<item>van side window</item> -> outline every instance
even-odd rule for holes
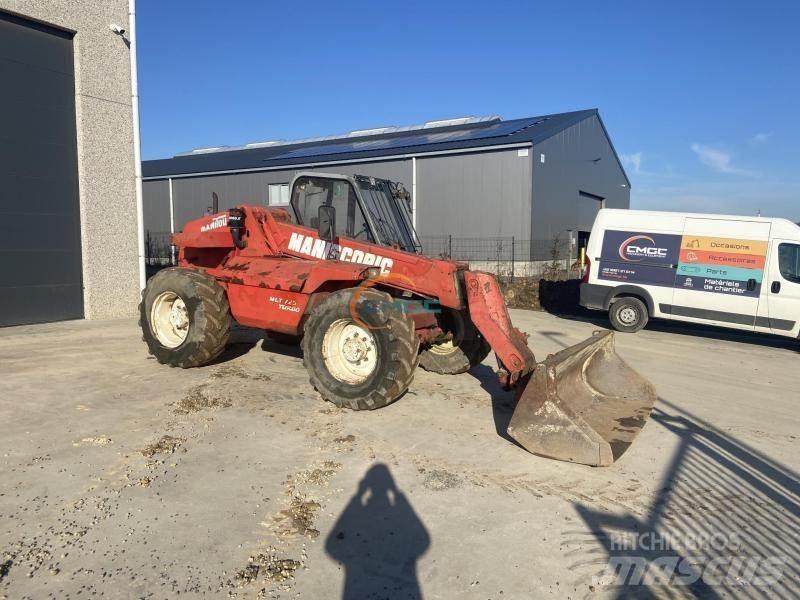
[[[800,283],[800,245],[796,244],[781,243],[779,246],[778,256],[779,268],[781,274],[785,279],[796,283]]]

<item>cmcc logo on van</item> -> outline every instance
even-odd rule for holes
[[[658,247],[652,237],[645,235],[635,235],[628,238],[622,242],[619,247],[619,257],[628,262],[639,262],[646,258],[666,258],[668,254],[668,249],[663,247]]]

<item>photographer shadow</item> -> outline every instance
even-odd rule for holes
[[[370,468],[360,482],[357,490],[334,525],[325,542],[325,549],[328,555],[345,568],[345,578],[342,600],[364,600],[374,598],[399,598],[414,600],[422,598],[417,572],[417,562],[430,546],[429,533],[403,493],[398,488],[386,464],[376,464]]]

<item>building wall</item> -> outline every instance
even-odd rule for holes
[[[511,253],[511,237],[516,238],[515,255],[519,259],[529,254],[532,261],[549,259],[556,234],[565,244],[568,230],[589,231],[601,202],[608,207],[628,208],[630,189],[598,117],[591,117],[533,147],[457,153],[437,156],[418,155],[416,159],[416,226],[423,243],[437,253],[444,250],[435,238],[467,238],[453,244],[452,251],[497,254],[497,242],[489,238],[504,238],[503,255]],[[239,203],[267,204],[269,183],[289,183],[298,170],[284,170],[209,176],[172,178],[176,230],[180,230],[185,222],[203,216],[210,205],[212,191],[219,195],[219,208],[224,209]],[[322,166],[317,171],[347,174],[358,173],[401,181],[410,192],[414,181],[411,158],[401,160]],[[163,199],[164,181],[145,181],[145,200],[153,193]],[[160,225],[147,220],[147,227],[159,227],[161,231],[169,231],[169,212],[160,211]],[[540,154],[545,154],[545,163],[540,162]]]
[[[133,149],[132,109],[130,91],[130,55],[124,39],[110,31],[109,24],[116,23],[128,28],[128,4],[126,0],[70,0],[0,0],[0,10],[73,32],[79,190],[82,239],[82,265],[85,317],[90,318],[122,317],[135,314],[138,298],[138,250]]]
[[[449,235],[464,237],[515,237],[521,240],[530,237],[531,155],[520,156],[517,149],[417,158],[417,227],[420,237]],[[413,183],[412,159],[390,161],[334,165],[303,169],[172,178],[175,228],[178,232],[186,222],[204,216],[212,203],[212,193],[217,192],[220,211],[242,203],[266,205],[268,201],[268,185],[276,183],[289,183],[299,170],[374,176],[400,182],[411,192]],[[149,180],[144,182],[145,230],[153,232],[169,232],[168,180]]]
[[[624,173],[617,160],[599,119],[594,115],[533,147],[533,207],[531,217],[531,228],[534,240],[551,240],[557,235],[566,240],[568,229],[590,231],[596,214],[602,202],[590,196],[601,197],[603,206],[609,208],[630,208],[630,191]]]
[[[520,153],[518,149],[503,150],[417,158],[417,229],[421,237],[448,235],[463,237],[515,237],[526,240],[530,235],[531,211],[531,164],[530,151]]]
[[[169,184],[169,180],[158,180],[156,181],[147,181],[143,182],[143,199],[144,229],[146,231],[162,233],[169,232],[171,223],[170,215]]]
[[[349,175],[358,174],[380,177],[402,182],[410,189],[411,183],[411,160],[397,160],[378,163],[363,163],[300,169],[179,178],[172,178],[175,231],[180,231],[186,222],[204,216],[212,203],[212,193],[216,193],[219,200],[219,209],[223,210],[241,204],[267,205],[269,184],[290,183],[298,171],[317,171]],[[143,193],[145,201],[145,231],[166,232],[170,230],[169,213],[169,180],[148,180],[143,183]]]

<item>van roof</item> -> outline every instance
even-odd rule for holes
[[[800,225],[797,224],[785,218],[775,217],[765,217],[734,215],[711,214],[703,213],[688,213],[672,211],[660,211],[606,208],[600,210],[598,214],[603,214],[606,216],[610,216],[616,213],[630,215],[639,215],[651,217],[672,217],[679,216],[697,218],[715,219],[736,221],[759,222],[766,222],[774,224],[780,224],[782,230],[791,232],[796,235],[800,234]]]

